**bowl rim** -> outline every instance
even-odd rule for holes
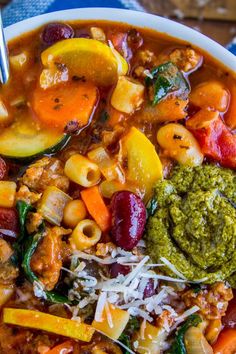
[[[35,29],[46,23],[53,21],[97,20],[103,20],[128,24],[143,28],[149,28],[161,33],[166,34],[172,37],[189,43],[201,49],[218,61],[227,69],[236,72],[236,56],[231,53],[221,45],[203,34],[191,28],[172,20],[152,14],[131,10],[102,7],[102,8],[91,7],[89,8],[78,8],[47,13],[24,20],[9,26],[5,28],[6,41],[8,41],[22,34]]]

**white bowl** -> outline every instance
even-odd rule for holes
[[[49,13],[31,18],[17,23],[10,26],[5,29],[6,33],[6,39],[10,40],[24,33],[32,30],[46,23],[54,21],[89,20],[108,20],[126,23],[139,27],[150,28],[162,33],[165,33],[173,37],[183,40],[200,48],[211,55],[217,60],[224,64],[226,68],[236,72],[236,57],[226,49],[219,44],[202,34],[188,27],[168,19],[146,13],[127,10],[108,8],[80,8]]]

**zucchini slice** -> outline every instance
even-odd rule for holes
[[[69,135],[50,129],[46,129],[44,128],[40,129],[35,121],[30,117],[25,116],[21,117],[10,126],[0,131],[0,155],[4,157],[16,159],[33,158],[38,157],[42,155],[49,154],[53,154],[60,150],[67,144],[70,139]]]

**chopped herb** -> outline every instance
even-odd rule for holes
[[[58,104],[54,106],[53,109],[56,110],[60,110],[63,106],[63,104]]]
[[[175,134],[174,133],[173,139],[176,140],[181,140],[184,138],[182,136]]]
[[[73,81],[79,81],[86,82],[86,80],[85,76],[78,76],[74,75],[72,78]]]
[[[149,95],[152,105],[156,105],[158,103],[170,93],[177,91],[177,95],[185,98],[189,92],[190,88],[188,83],[181,71],[178,70],[177,66],[170,62],[162,64],[152,70],[151,73],[152,78],[148,76],[145,81],[146,85],[148,89]]]
[[[100,116],[99,121],[102,123],[104,123],[108,121],[110,117],[107,111],[105,110],[103,110]]]

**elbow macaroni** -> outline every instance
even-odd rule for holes
[[[82,251],[90,248],[99,242],[100,239],[102,234],[101,230],[95,222],[95,221],[89,219],[85,219],[85,220],[80,221],[72,233],[70,240],[71,246],[76,249]]]
[[[76,155],[71,156],[66,162],[64,171],[67,177],[72,181],[84,187],[90,187],[95,185],[99,182],[101,175],[101,173],[98,166],[83,156],[79,154],[74,154]]]

